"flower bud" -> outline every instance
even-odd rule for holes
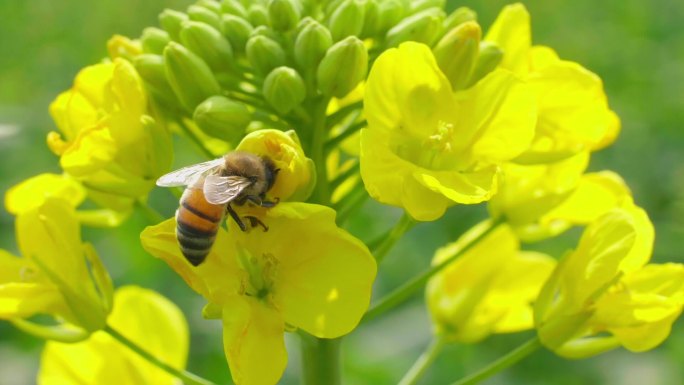
[[[161,55],[166,45],[170,40],[169,34],[165,31],[158,28],[148,27],[143,30],[141,38],[143,52],[145,53],[156,54]]]
[[[133,62],[137,72],[143,80],[147,89],[153,96],[157,100],[167,105],[173,105],[177,103],[177,99],[175,97],[172,89],[167,80],[164,59],[161,55],[147,54],[142,54],[135,58]]]
[[[209,66],[200,57],[178,43],[170,42],[164,50],[164,57],[166,65],[166,76],[177,97],[188,110],[193,111],[197,105],[207,98],[220,93],[220,87]]]
[[[307,16],[303,18],[298,22],[296,32],[297,30],[297,35],[300,34],[303,29],[307,26],[313,22],[317,22],[315,19],[309,16]]]
[[[301,17],[298,1],[293,0],[271,0],[268,6],[268,10],[271,22],[271,26],[278,31],[288,31],[296,27]]]
[[[379,33],[384,33],[396,25],[401,21],[404,16],[405,10],[403,3],[398,0],[388,0],[379,2],[379,16],[378,14],[379,22]]]
[[[279,34],[269,27],[265,25],[260,25],[253,29],[252,34],[251,32],[250,38],[259,35],[264,36],[274,41],[278,41],[279,39]]]
[[[230,69],[233,57],[232,47],[227,39],[218,31],[205,23],[190,21],[184,23],[180,33],[181,42],[190,50],[205,60],[211,69],[215,71],[225,71]]]
[[[192,5],[187,8],[187,13],[190,19],[191,20],[205,23],[213,27],[219,31],[221,27],[220,19],[218,14],[204,7],[197,5]]]
[[[473,10],[467,7],[460,7],[455,10],[446,18],[444,22],[444,26],[446,30],[451,30],[459,25],[468,21],[476,21],[477,15]]]
[[[205,8],[217,14],[218,15],[220,15],[221,11],[221,5],[217,2],[213,0],[198,0],[196,3],[197,5]]]
[[[107,45],[108,54],[111,59],[122,58],[130,61],[134,58],[142,53],[142,47],[139,40],[132,40],[127,37],[120,35],[114,35],[108,40]]]
[[[254,29],[252,25],[247,21],[239,17],[229,14],[223,14],[221,21],[223,34],[228,40],[235,51],[244,52],[246,43]]]
[[[368,0],[365,2],[364,15],[364,21],[362,30],[359,36],[363,38],[372,37],[378,34],[380,30],[380,9],[377,0]]]
[[[246,128],[251,120],[251,114],[245,105],[220,95],[216,95],[208,98],[196,107],[194,112],[193,119],[201,130],[208,135],[233,143],[237,143],[244,133]]]
[[[330,33],[327,28],[315,21],[312,21],[302,29],[296,39],[294,47],[294,55],[296,63],[304,70],[315,70],[322,59],[332,44],[332,38]]]
[[[363,42],[354,36],[351,36],[335,44],[327,51],[318,68],[317,75],[318,88],[324,95],[331,95],[339,98],[343,97],[348,93],[355,88],[358,83],[365,78],[367,72],[368,58],[367,50]]]
[[[444,12],[438,8],[430,8],[406,18],[389,30],[386,36],[388,47],[394,47],[405,41],[414,41],[430,45],[432,45],[442,32],[442,22],[444,18]]]
[[[437,8],[444,9],[445,5],[445,0],[416,0],[407,2],[409,6],[408,14],[414,14],[430,8]]]
[[[264,82],[263,89],[263,93],[266,100],[280,113],[285,114],[301,103],[306,98],[306,88],[303,80],[296,70],[283,66],[275,69],[269,73]]]
[[[160,24],[164,30],[168,33],[171,39],[175,41],[179,41],[179,34],[181,27],[182,22],[189,20],[189,16],[184,13],[177,11],[169,9],[165,9],[159,16],[159,20]]]
[[[357,0],[346,0],[331,14],[329,25],[330,31],[334,41],[339,41],[348,36],[356,36],[360,34],[363,28],[365,8],[364,4]]]
[[[259,74],[266,75],[274,68],[285,64],[286,60],[285,52],[277,42],[263,35],[251,36],[246,45],[246,54],[248,59]]]
[[[479,54],[470,78],[468,82],[468,87],[473,85],[496,68],[502,60],[504,52],[496,44],[486,41],[481,41],[479,47]]]
[[[266,8],[262,5],[257,3],[251,5],[248,11],[247,18],[253,26],[258,26],[263,25],[267,26],[270,24],[268,12]]]
[[[223,0],[221,3],[221,9],[223,13],[236,16],[242,19],[247,19],[247,11],[243,5],[239,1],[235,0]]]
[[[479,45],[481,34],[480,26],[475,21],[468,21],[453,29],[442,38],[433,50],[435,57],[440,68],[450,81],[453,91],[464,89],[469,80],[478,57]]]

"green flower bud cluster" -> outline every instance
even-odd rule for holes
[[[408,41],[418,41],[432,46],[440,67],[451,82],[454,90],[468,87],[495,68],[503,53],[490,43],[481,43],[481,31],[473,11],[467,8],[460,8],[448,15],[443,10],[444,0],[331,0],[324,5],[308,0],[199,0],[183,12],[168,9],[159,14],[159,27],[145,28],[140,39],[143,53],[135,58],[134,62],[154,100],[174,118],[192,118],[199,129],[208,135],[234,143],[249,130],[252,121],[294,126],[305,116],[304,105],[318,98],[342,98],[363,82],[375,57],[384,50]]]

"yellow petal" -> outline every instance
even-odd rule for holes
[[[177,384],[175,378],[148,362],[104,332],[100,331],[93,334],[89,340],[73,344],[48,342],[42,354],[38,383],[42,385],[87,384],[111,385],[118,384]],[[153,291],[133,286],[126,286],[117,290],[115,297],[115,307],[108,322],[113,328],[162,361],[178,369],[184,368],[187,357],[189,341],[187,324],[180,310],[171,302]]]
[[[82,129],[78,134],[71,146],[64,152],[60,160],[61,167],[68,173],[77,177],[100,170],[113,160],[116,152],[116,144],[111,136],[109,129],[106,126],[98,125]]]
[[[211,251],[203,263],[197,267],[192,266],[182,254],[176,236],[176,220],[172,218],[159,224],[145,228],[140,236],[143,248],[152,255],[163,260],[175,271],[180,275],[191,288],[209,300],[216,303],[222,303],[224,296],[237,293],[241,284],[236,259],[233,253],[235,246],[228,241],[228,237],[224,229],[219,229]]]
[[[522,76],[527,75],[529,67],[528,56],[531,45],[531,37],[530,16],[524,5],[520,3],[505,6],[501,11],[486,35],[484,40],[496,43],[504,52],[504,57],[501,63],[501,67],[508,69]]]
[[[0,284],[0,319],[25,318],[38,314],[48,314],[63,313],[64,309],[64,301],[58,289],[53,285],[42,283],[30,283],[13,282]]]
[[[12,214],[17,215],[32,208],[42,205],[47,197],[54,197],[62,199],[68,202],[71,206],[76,207],[85,199],[85,191],[81,184],[66,175],[51,174],[45,173],[28,179],[13,187],[8,190],[5,196],[5,206],[8,212]]]
[[[253,255],[272,255],[277,261],[277,271],[273,288],[273,301],[287,323],[303,329],[309,333],[322,338],[334,338],[348,333],[355,328],[370,303],[371,287],[376,274],[376,263],[366,246],[360,241],[335,225],[335,211],[325,206],[301,203],[281,203],[268,211],[264,220],[269,227],[269,232],[254,231],[244,234],[233,232],[234,236]]]
[[[234,382],[241,385],[274,385],[279,381],[287,364],[287,354],[284,343],[284,322],[281,315],[275,310],[252,298],[234,296],[227,299],[223,313],[223,336],[224,348]]]
[[[415,172],[414,177],[424,186],[431,190],[440,194],[454,202],[465,204],[473,204],[482,202],[488,200],[496,192],[499,182],[499,171],[498,167],[488,167],[474,172],[437,171],[421,170]]]

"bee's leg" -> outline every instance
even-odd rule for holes
[[[263,222],[256,217],[254,216],[245,216],[242,218],[248,219],[252,228],[257,226],[258,225],[262,226],[264,232],[267,232],[269,229]]]
[[[261,207],[269,208],[274,207],[278,202],[279,204],[280,198],[275,197],[277,198],[274,198],[274,201],[271,201],[261,200]]]
[[[254,195],[248,195],[247,194],[246,199],[258,206],[262,206],[262,201],[261,197]]]
[[[246,226],[239,216],[238,215],[233,209],[229,203],[226,207],[227,212],[229,213],[232,218],[238,225],[243,232],[247,230]]]

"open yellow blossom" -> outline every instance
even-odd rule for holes
[[[470,89],[452,93],[449,81],[440,70],[429,47],[418,43],[409,42],[386,51],[376,60],[367,81],[365,99],[365,112],[369,127],[361,131],[361,175],[369,194],[380,202],[405,208],[414,219],[425,221],[434,220],[442,216],[447,207],[456,203],[471,204],[488,200],[496,191],[499,180],[501,164],[516,157],[527,149],[533,136],[536,119],[534,96],[510,71],[499,69],[492,72]]]
[[[475,343],[494,333],[511,333],[533,328],[533,317],[532,304],[555,265],[554,259],[541,253],[521,251],[519,241],[508,226],[501,225],[429,281],[426,292],[427,303],[436,328],[436,333],[450,341],[466,343]],[[485,221],[470,230],[457,241],[438,250],[433,260],[433,264],[437,264],[457,253],[474,238],[479,237],[490,224]]]
[[[5,251],[0,251],[0,263],[3,267],[0,277],[0,318],[12,321],[23,330],[48,338],[78,339],[87,337],[88,333],[101,329],[111,308],[112,285],[109,276],[92,246],[81,242],[79,225],[72,206],[64,200],[49,197],[40,206],[29,209],[19,214],[16,220],[17,238],[23,258],[16,257]],[[65,333],[48,336],[48,328],[23,320],[37,314],[50,314],[66,327],[59,329]]]
[[[500,67],[508,69],[525,79],[537,96],[539,118],[537,123],[535,139],[530,149],[520,156],[517,161],[523,163],[543,163],[556,161],[586,150],[592,151],[605,147],[614,141],[620,129],[620,121],[616,114],[609,108],[601,79],[595,74],[575,62],[561,60],[551,48],[543,46],[532,46],[530,16],[523,4],[518,3],[504,7],[483,40],[497,44],[505,52]]]
[[[505,180],[496,196],[489,201],[489,210],[494,218],[504,217],[507,223],[512,226],[519,238],[532,242],[558,235],[574,225],[586,225],[612,209],[632,202],[630,190],[620,176],[614,172],[606,171],[583,174],[589,162],[589,154],[585,151],[564,160],[549,164],[529,165],[507,164],[504,168]]]
[[[146,228],[141,235],[143,246],[148,252],[164,260],[196,291],[209,301],[204,313],[207,318],[222,318],[224,327],[223,338],[225,351],[234,381],[241,385],[265,385],[277,383],[288,361],[283,339],[286,328],[299,328],[319,338],[335,338],[348,333],[356,326],[369,304],[372,284],[376,273],[375,261],[363,243],[335,225],[335,211],[324,206],[301,203],[282,202],[267,211],[261,219],[270,227],[268,233],[256,228],[246,233],[239,230],[233,221],[229,223],[227,232],[219,229],[212,251],[201,265],[194,267],[182,256],[176,240],[174,219]]]
[[[629,206],[610,211],[587,227],[576,250],[563,258],[542,290],[535,308],[535,321],[540,339],[545,346],[563,356],[573,358],[587,357],[621,346],[635,352],[649,350],[661,343],[669,334],[671,325],[680,314],[684,305],[684,268],[681,264],[647,265],[652,249],[654,237],[653,227],[644,211],[636,206]]]
[[[293,130],[285,132],[272,129],[263,129],[251,133],[244,137],[236,149],[267,157],[274,162],[278,171],[276,181],[269,194],[283,201],[304,201],[309,197],[316,183],[315,167],[313,161],[305,156],[297,135]]]
[[[48,133],[48,144],[51,150],[60,157],[60,165],[67,174],[82,182],[87,189],[89,198],[101,206],[121,211],[129,210],[134,200],[145,197],[158,177],[169,169],[172,158],[171,138],[167,130],[147,115],[147,98],[140,78],[132,64],[120,57],[111,61],[84,68],[76,77],[73,88],[59,95],[50,107],[50,112],[60,131]]]
[[[65,385],[96,384],[101,385],[138,384],[171,385],[180,383],[173,376],[153,365],[103,331],[98,331],[85,341],[71,344],[48,342],[42,354],[38,381],[38,385]],[[125,286],[116,290],[114,297],[114,307],[108,321],[112,328],[163,362],[177,369],[184,369],[187,358],[189,342],[188,327],[182,313],[176,305],[156,292],[135,286]]]

